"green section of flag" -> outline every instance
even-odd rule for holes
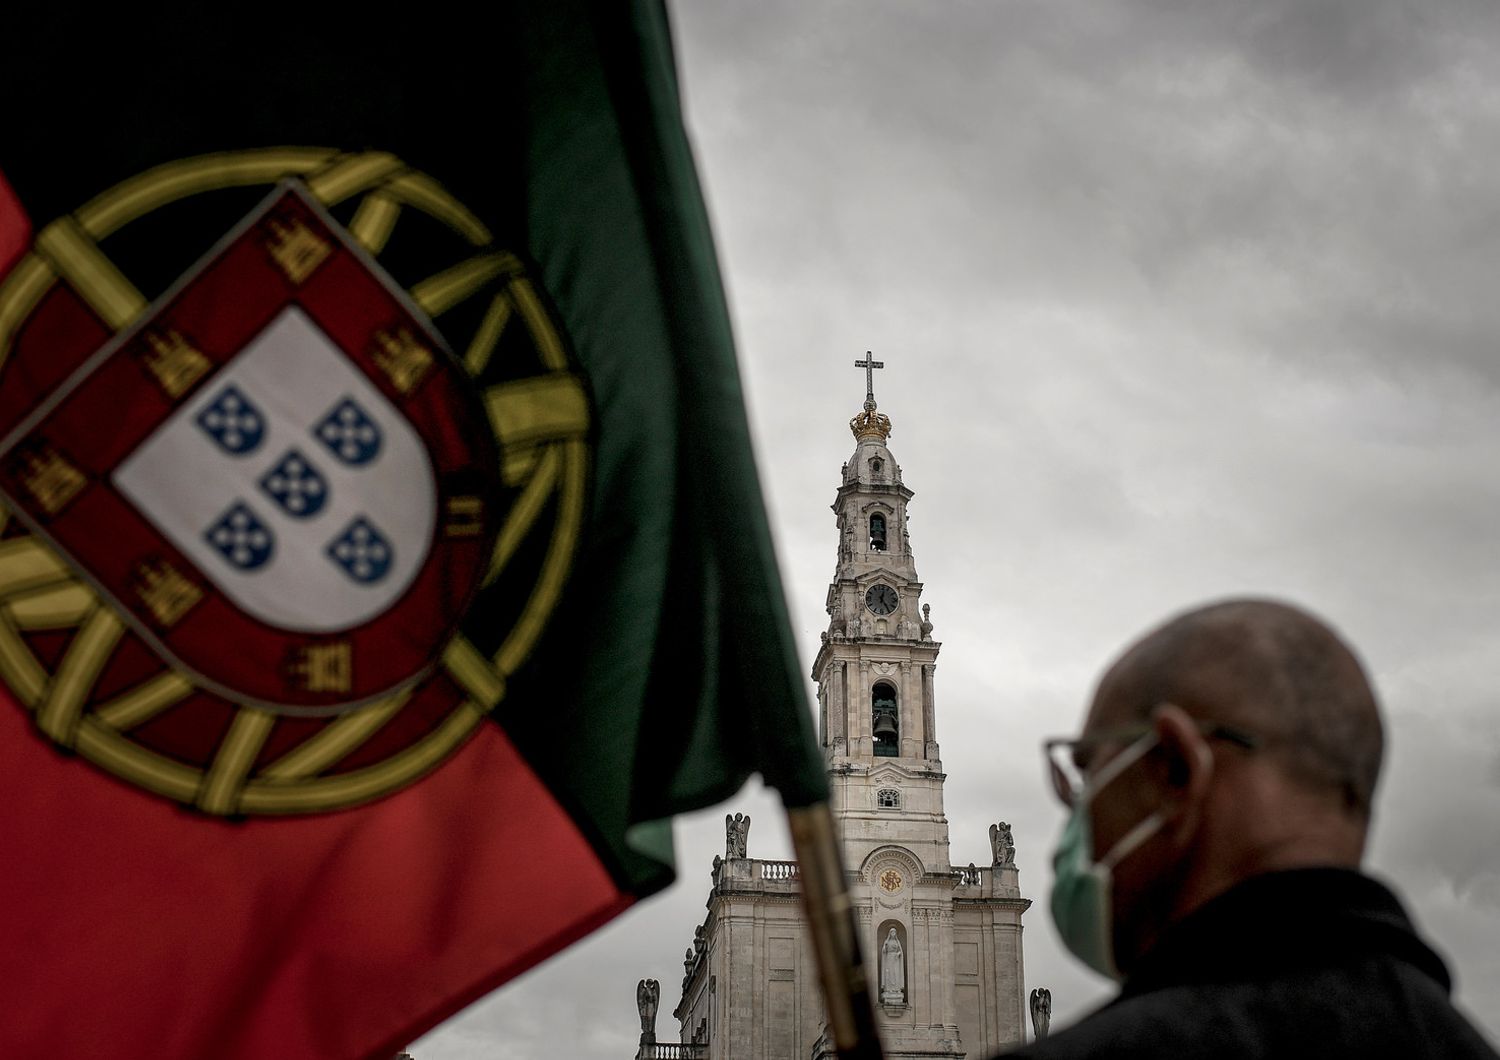
[[[726,799],[757,771],[793,806],[822,800],[826,791],[750,445],[738,370],[709,227],[682,123],[668,25],[659,2],[626,5],[549,4],[525,17],[528,241],[595,392],[597,424],[596,466],[589,527],[566,600],[531,677],[554,685],[555,696],[542,699],[505,715],[505,726],[616,861],[628,887],[642,889],[664,882],[661,863],[625,843],[627,828]]]

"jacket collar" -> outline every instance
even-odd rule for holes
[[[1243,980],[1347,962],[1362,956],[1387,956],[1409,963],[1436,981],[1448,993],[1452,982],[1443,960],[1416,936],[1415,929],[1396,896],[1382,884],[1354,870],[1318,867],[1269,873],[1249,878],[1211,900],[1168,929],[1125,980],[1122,998],[1175,985]]]

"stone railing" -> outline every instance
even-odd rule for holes
[[[759,865],[761,879],[768,881],[788,881],[800,879],[800,867],[797,861],[761,861]]]
[[[952,875],[955,887],[970,887],[981,886],[983,881],[983,870],[972,865],[968,867],[953,870]]]
[[[704,1060],[707,1056],[707,1046],[702,1044],[662,1043],[641,1044],[635,1060]]]
[[[779,861],[744,858],[736,858],[721,862],[713,878],[714,894],[749,893],[795,894],[801,886],[800,864],[792,860]]]

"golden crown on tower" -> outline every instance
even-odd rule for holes
[[[890,418],[876,410],[872,402],[867,402],[865,409],[850,421],[850,428],[856,439],[874,438],[883,442],[891,433],[892,427]]]

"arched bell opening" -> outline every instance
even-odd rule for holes
[[[880,682],[872,687],[871,696],[873,751],[876,756],[894,757],[899,755],[899,714],[896,691],[890,683]]]
[[[870,540],[870,551],[887,552],[887,534],[886,521],[884,515],[880,513],[875,513],[870,516],[869,524]]]

